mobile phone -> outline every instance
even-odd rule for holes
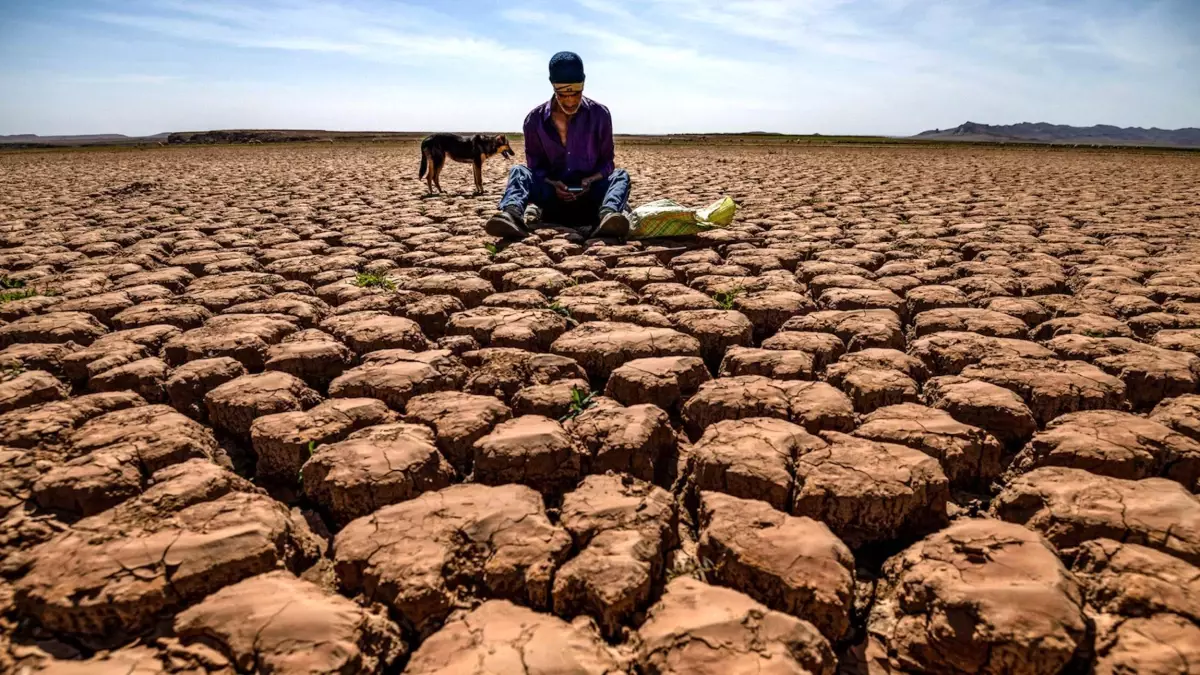
[[[571,193],[581,193],[585,191],[585,188],[581,186],[568,186],[567,191]]]

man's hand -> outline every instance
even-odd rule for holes
[[[547,183],[551,185],[555,189],[557,198],[561,201],[568,202],[576,201],[578,194],[569,192],[566,185],[560,181],[551,180],[547,179]]]

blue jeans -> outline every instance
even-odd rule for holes
[[[522,212],[532,202],[543,210],[542,218],[544,222],[569,226],[591,226],[598,223],[600,209],[622,211],[626,209],[631,185],[628,173],[623,169],[615,169],[608,177],[595,182],[573,202],[563,202],[558,199],[554,188],[545,182],[536,182],[530,169],[518,163],[511,168],[504,195],[499,205],[502,210],[513,206]]]

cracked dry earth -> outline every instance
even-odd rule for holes
[[[1182,154],[957,148],[623,145],[617,153],[635,179],[635,203],[664,196],[699,206],[728,193],[741,205],[733,227],[703,235],[689,251],[675,243],[586,241],[565,229],[542,228],[524,242],[497,245],[482,232],[507,167],[487,164],[488,196],[470,197],[468,171],[450,167],[447,195],[424,198],[413,144],[0,154],[0,275],[25,287],[0,306],[0,671],[17,673],[714,673],[1200,674],[1200,157]],[[355,285],[360,272],[388,278],[383,286]]]

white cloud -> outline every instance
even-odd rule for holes
[[[624,21],[632,21],[636,19],[633,14],[627,10],[608,0],[575,0],[580,6],[595,13],[602,14]]]
[[[281,3],[276,0],[252,6],[223,3],[187,3],[162,0],[148,5],[140,12],[105,12],[90,15],[94,20],[137,28],[185,40],[220,43],[234,47],[344,54],[382,62],[404,62],[424,65],[431,58],[446,58],[494,67],[523,66],[538,56],[532,50],[505,45],[489,37],[475,36],[464,30],[447,31],[442,24],[449,23],[446,18],[398,3],[380,4],[372,12],[355,5],[302,0]]]
[[[140,85],[161,85],[181,81],[182,77],[171,75],[128,73],[120,74],[85,76],[65,76],[59,79],[64,82],[83,84],[117,84]]]

